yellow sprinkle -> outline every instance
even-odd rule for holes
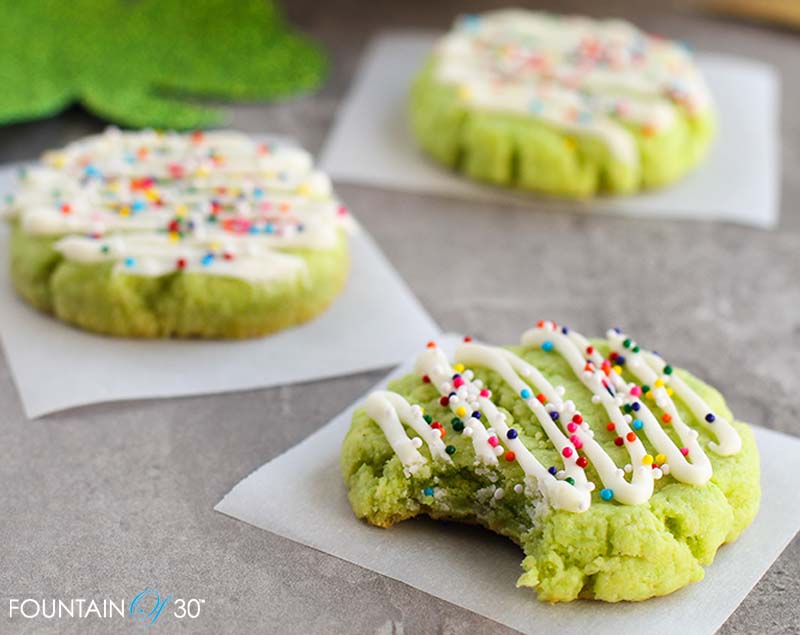
[[[656,463],[661,464],[663,464],[666,460],[666,458],[664,454],[658,454],[655,458]]]
[[[188,211],[188,207],[184,204],[180,204],[175,207],[175,212],[176,216],[181,217],[185,217]]]
[[[564,143],[567,149],[571,151],[575,150],[577,146],[575,139],[569,137],[565,139]]]
[[[673,388],[669,387],[667,387],[667,393],[670,397],[671,396],[675,393],[674,392]]]
[[[664,386],[664,381],[660,378],[654,382],[655,387],[657,387],[659,388]]]
[[[464,365],[459,363],[454,366],[454,370],[458,373],[462,373],[463,372],[465,367],[464,366]]]
[[[301,196],[307,196],[310,194],[311,190],[310,186],[306,183],[304,183],[297,187],[296,193]]]
[[[458,88],[458,98],[462,101],[470,100],[471,94],[470,90],[467,86],[463,85]]]
[[[425,410],[424,408],[420,406],[420,414],[423,414],[424,416]]]
[[[216,251],[220,250],[221,244],[217,241],[212,241],[209,246],[212,251]]]
[[[148,189],[145,193],[145,196],[149,199],[153,201],[155,201],[159,199],[159,195],[156,191],[152,189]]]
[[[649,454],[647,454],[642,457],[642,464],[645,465],[652,465],[652,464],[654,460],[652,456]]]
[[[126,206],[122,206],[119,211],[119,215],[123,217],[128,217],[130,214],[130,208]]]
[[[618,374],[622,374],[622,370],[621,366],[617,365],[616,364],[613,368],[613,371]]]
[[[462,417],[466,415],[467,413],[466,409],[462,406],[458,406],[460,407],[457,407],[455,412],[457,416]]]
[[[654,390],[653,392],[652,390],[647,392],[646,395],[646,399],[651,400],[655,400]]]
[[[169,235],[168,235],[170,242],[178,242],[180,238],[180,234],[177,232],[169,232]]]

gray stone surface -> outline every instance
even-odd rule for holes
[[[92,406],[26,422],[5,360],[0,361],[0,633],[114,632],[123,622],[9,622],[6,597],[130,597],[150,583],[177,596],[205,598],[201,616],[194,621],[162,620],[157,632],[404,633],[510,632],[499,625],[396,582],[212,512],[213,505],[243,476],[308,435],[367,389],[382,373],[372,373],[305,385],[227,395]],[[800,352],[800,127],[794,113],[799,103],[800,42],[794,34],[711,18],[668,3],[561,2],[565,10],[632,17],[648,28],[688,40],[705,49],[745,55],[776,64],[783,76],[783,203],[780,229],[770,232],[706,223],[684,224],[543,213],[533,201],[529,208],[485,205],[350,186],[338,189],[442,327],[470,333],[496,342],[513,341],[531,320],[547,316],[593,334],[620,323],[649,345],[670,351],[670,357],[723,389],[738,417],[797,435],[800,406],[796,391]],[[370,34],[384,27],[444,27],[454,12],[479,8],[475,3],[305,2],[291,4],[291,17],[328,44],[335,64],[329,83],[319,95],[283,105],[232,108],[233,122],[244,130],[289,133],[317,152]],[[800,633],[800,541],[797,537],[721,630],[723,634]],[[34,158],[42,150],[100,128],[102,124],[76,110],[50,121],[0,128],[0,161]]]

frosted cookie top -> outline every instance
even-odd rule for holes
[[[306,265],[301,257],[280,252],[284,249],[328,250],[336,247],[347,213],[334,197],[328,176],[314,169],[311,156],[303,149],[288,145],[260,143],[244,135],[232,132],[161,133],[152,131],[124,132],[111,128],[101,135],[90,137],[45,154],[41,165],[22,171],[20,189],[9,204],[25,232],[36,235],[63,237],[53,245],[67,259],[85,262],[116,262],[115,269],[136,275],[157,276],[180,270],[262,281],[303,274]]]
[[[638,127],[645,136],[655,135],[670,128],[678,112],[691,116],[707,113],[711,107],[710,94],[685,45],[648,34],[621,20],[601,20],[509,9],[458,18],[452,31],[440,40],[436,48],[436,76],[441,82],[458,86],[460,99],[477,108],[525,114],[569,131],[595,135],[606,142],[618,160],[628,163],[636,162],[636,144],[629,127]]]
[[[617,329],[606,333],[610,352],[607,359],[579,333],[545,320],[523,335],[522,344],[563,358],[582,385],[591,393],[591,402],[604,408],[604,421],[587,421],[562,386],[554,385],[539,369],[509,350],[466,341],[456,350],[454,363],[433,343],[417,358],[416,371],[441,394],[440,405],[452,411],[452,430],[470,438],[475,466],[493,466],[503,461],[519,463],[526,480],[513,486],[520,492],[537,493],[552,508],[581,513],[590,507],[592,492],[599,486],[602,500],[638,505],[651,499],[655,481],[668,474],[680,482],[701,486],[712,478],[712,465],[695,427],[703,427],[713,439],[707,449],[722,456],[737,454],[742,442],[734,427],[717,413],[657,354],[641,350],[637,344]],[[451,463],[456,447],[445,443],[443,426],[396,392],[380,391],[370,394],[365,406],[367,415],[379,425],[409,477],[429,460],[418,450],[426,443],[432,461]],[[559,454],[560,465],[543,465],[526,445],[521,433],[493,401],[493,395],[471,368],[491,370],[517,395]],[[614,435],[614,445],[626,450],[629,462],[618,466],[594,436],[600,425]],[[678,398],[691,414],[691,422],[683,419],[673,398]],[[599,482],[588,479],[586,468],[592,466]],[[632,378],[623,378],[623,368]],[[416,434],[409,438],[407,428]]]

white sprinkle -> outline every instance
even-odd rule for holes
[[[658,468],[654,468],[652,471],[654,479],[659,480],[663,475],[662,469]]]
[[[520,494],[524,491],[524,489],[523,485],[518,483],[518,484],[515,485],[513,489],[515,493]]]
[[[624,466],[624,471],[627,473],[631,473],[633,469],[633,468],[632,464],[629,463]]]
[[[420,448],[422,445],[422,439],[419,437],[415,437],[411,440],[412,444],[415,448]]]
[[[469,437],[473,436],[473,428],[470,426],[466,426],[463,431],[463,435]]]
[[[557,394],[562,395],[566,394],[565,393],[565,387],[561,385],[560,385],[556,387],[556,390]]]
[[[591,400],[593,404],[597,404],[600,403],[601,399],[602,398],[598,395],[593,395],[591,399]]]
[[[499,500],[503,498],[505,494],[504,490],[501,488],[497,488],[494,492],[493,497],[497,500]]]
[[[494,452],[496,456],[499,456],[504,453],[504,449],[502,446],[498,445],[493,448]]]
[[[669,464],[665,463],[660,468],[663,473],[663,474],[668,475],[670,472],[670,468]]]

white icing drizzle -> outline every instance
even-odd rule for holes
[[[683,421],[669,393],[670,386],[690,410],[701,426],[710,432],[717,438],[717,442],[710,441],[709,448],[720,455],[726,456],[738,453],[741,448],[741,437],[724,417],[714,413],[705,401],[676,374],[663,372],[668,366],[663,359],[651,352],[645,353],[631,350],[637,345],[623,333],[612,330],[606,334],[612,351],[627,354],[626,366],[641,382],[653,386],[656,405],[670,415],[672,427],[677,431],[683,442],[686,434],[697,436]],[[629,347],[622,344],[628,339]]]
[[[415,444],[413,439],[408,437],[402,424],[408,425],[426,442],[433,457],[446,462],[452,462],[445,451],[445,446],[437,429],[429,427],[423,416],[421,409],[418,405],[411,405],[400,395],[387,391],[372,392],[366,401],[365,410],[369,417],[379,424],[392,448],[396,453],[409,473],[413,473],[418,467],[427,461],[417,448],[422,444]]]
[[[190,133],[122,132],[114,128],[46,154],[42,165],[27,170],[10,207],[26,233],[47,236],[65,236],[53,246],[68,259],[83,262],[115,262],[115,272],[155,277],[180,270],[211,275],[230,276],[261,282],[306,276],[306,264],[302,257],[279,252],[285,249],[329,250],[335,248],[346,219],[345,209],[334,199],[329,177],[313,168],[311,156],[300,148],[278,144],[260,144],[242,134],[230,132]]]
[[[592,403],[602,405],[609,419],[608,429],[617,433],[616,445],[625,447],[631,462],[620,468],[598,442],[592,429],[561,386],[554,386],[539,369],[507,349],[468,342],[459,346],[455,353],[456,365],[452,367],[442,350],[432,345],[417,357],[415,370],[435,386],[445,404],[464,425],[462,433],[471,437],[476,465],[496,466],[499,455],[516,462],[550,507],[581,513],[589,508],[595,484],[587,478],[585,468],[591,463],[602,482],[601,498],[627,504],[643,504],[653,495],[654,481],[667,473],[678,481],[702,487],[712,476],[711,462],[698,442],[698,434],[682,420],[670,396],[671,388],[691,410],[697,421],[717,437],[718,443],[710,442],[711,449],[723,455],[736,454],[742,445],[737,432],[725,419],[712,413],[706,403],[655,354],[641,352],[636,344],[619,331],[610,331],[607,335],[612,356],[607,360],[580,334],[547,321],[523,334],[522,344],[561,356],[592,395]],[[411,440],[400,422],[410,426],[427,444],[434,459],[451,461],[437,422],[426,422],[419,407],[410,405],[396,393],[382,391],[371,394],[367,401],[367,414],[381,426],[388,440],[409,475],[426,460]],[[509,426],[507,414],[497,408],[488,389],[466,365],[495,371],[527,406],[562,459],[563,469],[546,468],[525,445],[519,431]],[[651,385],[652,397],[643,396],[641,385],[625,380],[612,360],[624,365],[638,380]],[[663,413],[660,421],[645,402],[651,398]],[[638,435],[642,433],[657,453],[653,458]],[[678,446],[664,428],[669,424],[682,445]],[[520,485],[513,488],[517,494],[529,490]]]
[[[438,81],[458,86],[460,96],[466,103],[479,109],[514,113],[538,118],[564,131],[595,136],[605,142],[616,159],[634,165],[639,159],[636,141],[628,126],[641,126],[645,136],[658,134],[673,126],[678,109],[693,115],[707,112],[711,106],[710,94],[686,47],[679,43],[648,35],[622,20],[595,20],[573,16],[561,16],[515,9],[507,9],[459,18],[452,31],[441,39],[436,48],[435,72]]]

